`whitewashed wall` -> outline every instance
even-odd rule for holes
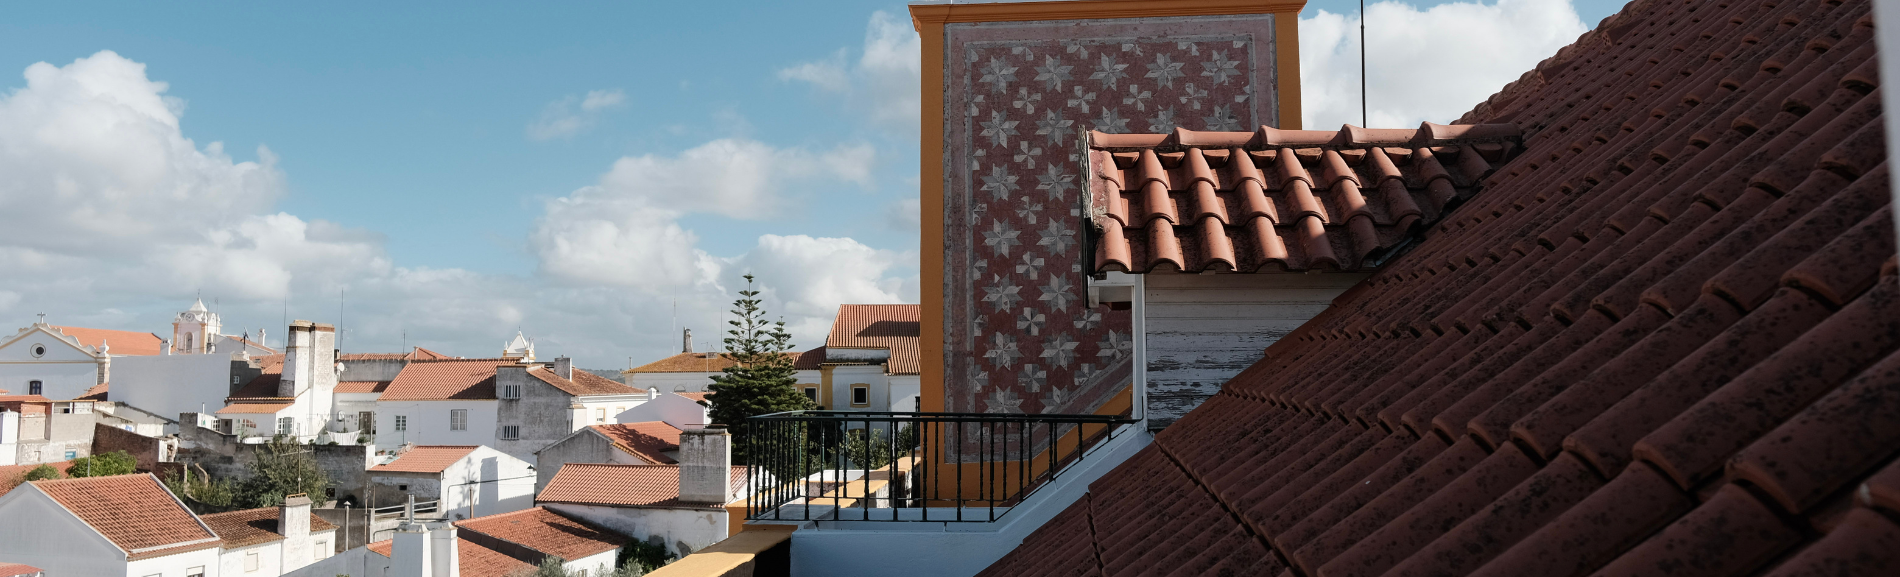
[[[621,424],[652,421],[663,421],[681,429],[693,429],[702,428],[709,420],[709,409],[691,399],[662,391],[658,398],[634,407],[613,417],[612,422]]]
[[[228,574],[220,573],[219,546],[211,548],[128,562],[124,573],[128,577],[148,577],[154,575],[162,575],[166,577],[186,575],[192,569],[202,567],[207,577],[226,575],[241,577],[247,575],[243,573]],[[249,575],[269,575],[271,571],[260,571]],[[59,575],[67,574],[62,571]]]
[[[231,391],[231,354],[192,354],[127,357],[113,357],[109,397],[112,401],[175,419],[179,414],[189,412],[214,412],[225,406],[224,401]]]
[[[456,400],[452,401],[383,401],[378,403],[376,445],[393,447],[407,442],[422,445],[494,445],[498,435],[497,400]],[[469,413],[467,431],[453,431],[449,428],[451,409],[467,409]],[[398,415],[408,416],[407,431],[396,431],[393,418]]]
[[[703,548],[726,538],[729,533],[729,514],[724,510],[696,509],[627,508],[547,503],[545,507],[630,536],[637,540],[650,542],[655,538],[663,542],[669,552],[678,555]]]
[[[30,381],[41,380],[43,385],[43,395],[51,399],[64,400],[76,398],[98,382],[98,366],[91,354],[75,348],[70,342],[43,331],[36,331],[0,349],[0,390],[7,390],[14,395],[28,394]],[[33,357],[30,352],[34,344],[45,345],[46,353],[40,357]],[[114,358],[112,362],[115,370],[121,358]]]
[[[253,575],[279,575],[283,566],[282,549],[282,541],[272,541],[272,542],[236,549],[223,550],[219,556],[220,576],[247,577]],[[245,572],[245,558],[251,553],[256,553],[259,559],[258,568],[255,572]]]
[[[1218,275],[1144,274],[1142,312],[1145,323],[1145,385],[1150,429],[1163,428],[1219,391],[1222,384],[1262,357],[1265,348],[1330,306],[1331,300],[1369,275],[1359,273],[1314,274],[1222,274]]]
[[[517,511],[531,507],[536,480],[535,473],[528,463],[486,446],[479,448],[454,465],[444,471],[441,483],[441,499],[445,510],[466,518],[479,517]]]

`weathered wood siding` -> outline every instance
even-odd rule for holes
[[[1151,429],[1162,429],[1219,391],[1225,382],[1260,358],[1265,348],[1329,306],[1333,299],[1368,275],[1339,273],[1335,274],[1230,274],[1214,275],[1146,274],[1144,296],[1147,410]]]

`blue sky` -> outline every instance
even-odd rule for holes
[[[171,234],[211,238],[158,249],[64,249],[0,232],[0,265],[24,266],[37,280],[0,287],[0,316],[23,326],[39,311],[55,322],[161,332],[195,293],[220,298],[230,325],[280,331],[286,293],[291,316],[334,323],[338,291],[357,296],[344,322],[363,349],[393,350],[406,340],[469,356],[486,355],[518,326],[587,366],[614,366],[664,355],[672,342],[674,301],[704,337],[743,270],[783,270],[766,282],[805,346],[816,345],[837,302],[915,300],[917,225],[903,218],[916,201],[917,142],[911,123],[866,111],[904,102],[901,85],[915,76],[865,59],[869,41],[909,28],[902,3],[835,1],[819,3],[300,3],[186,5],[179,3],[15,4],[0,25],[0,94],[20,94],[29,84],[19,74],[40,61],[61,69],[108,49],[167,87],[179,134],[202,152],[222,142],[223,168],[259,161],[275,181],[204,194],[232,206]],[[735,196],[694,197],[682,183],[652,191],[619,179],[695,178],[691,161],[739,150],[733,172],[754,168],[772,180]],[[593,255],[560,243],[590,237],[549,223],[582,219],[637,204],[602,220],[618,227],[625,246]],[[241,249],[262,243],[245,225],[310,227],[294,246],[323,258]],[[1400,29],[1466,17],[1423,1],[1372,26],[1377,59],[1381,24]],[[1497,59],[1495,78],[1512,78],[1581,31],[1539,38],[1517,59]],[[1563,0],[1510,0],[1472,18],[1499,18],[1508,31],[1515,11],[1568,15]],[[1394,124],[1466,109],[1495,85],[1444,96],[1451,102],[1427,111],[1391,110]],[[811,254],[819,244],[842,255],[822,262],[863,272],[839,275],[793,271],[786,255]],[[639,230],[675,230],[666,267],[624,254],[642,252]],[[1575,5],[1583,27],[1593,26],[1621,4],[1588,0]],[[20,207],[53,189],[0,188],[0,208]],[[1306,70],[1316,91],[1320,74],[1357,87],[1337,51],[1324,70]],[[1302,17],[1356,12],[1357,2],[1312,1]],[[231,264],[201,269],[178,263],[180,253]],[[1402,100],[1404,90],[1385,88],[1375,65],[1374,110],[1386,93]],[[194,212],[157,208],[150,218],[196,220]],[[798,167],[835,161],[856,167],[798,173]],[[171,240],[126,234],[120,242],[157,246]],[[7,247],[35,247],[37,257],[8,260]],[[1469,69],[1454,49],[1444,59],[1444,71]],[[177,167],[179,182],[213,181]],[[1358,103],[1310,96],[1344,111]],[[1410,42],[1437,43],[1447,26]],[[1302,37],[1328,34],[1319,19]],[[23,216],[48,223],[72,214]],[[750,158],[779,158],[761,169]],[[677,278],[654,283],[655,269]],[[261,197],[249,205],[229,194]]]

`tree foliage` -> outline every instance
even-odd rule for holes
[[[66,470],[66,474],[72,478],[99,477],[132,474],[136,471],[137,462],[135,458],[125,451],[121,450],[75,459]]]
[[[556,556],[547,556],[541,563],[530,569],[526,569],[515,572],[509,577],[580,577],[584,575],[591,577],[642,577],[646,572],[638,563],[627,563],[617,569],[610,570],[603,565],[593,570],[584,570],[570,571],[564,567],[564,560]]]
[[[212,479],[202,467],[194,467],[196,471],[187,468],[183,479],[176,473],[167,474],[163,480],[167,488],[197,514],[201,515],[235,510],[239,501],[240,488],[229,479]]]
[[[723,370],[724,375],[712,377],[714,383],[709,386],[712,422],[726,425],[731,430],[735,461],[744,462],[747,417],[786,411],[816,409],[816,405],[795,388],[796,381],[793,357],[786,354],[791,346],[791,337],[783,321],[768,321],[754,285],[754,276],[744,275],[746,290],[740,291],[731,313],[735,316],[724,342],[726,353],[736,364]]]
[[[270,507],[282,504],[287,495],[306,494],[314,501],[321,501],[330,482],[314,457],[314,449],[293,443],[272,441],[259,446],[249,467],[250,476],[239,485],[236,500],[238,505],[245,508]]]
[[[62,478],[60,473],[54,466],[42,464],[28,471],[24,476],[24,480],[29,482],[41,480],[56,479]]]

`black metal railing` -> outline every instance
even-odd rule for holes
[[[934,521],[987,522],[996,520],[1100,444],[1136,421],[1122,416],[1092,415],[857,412],[852,411],[796,411],[750,417],[739,433],[747,471],[747,519],[756,520]]]

